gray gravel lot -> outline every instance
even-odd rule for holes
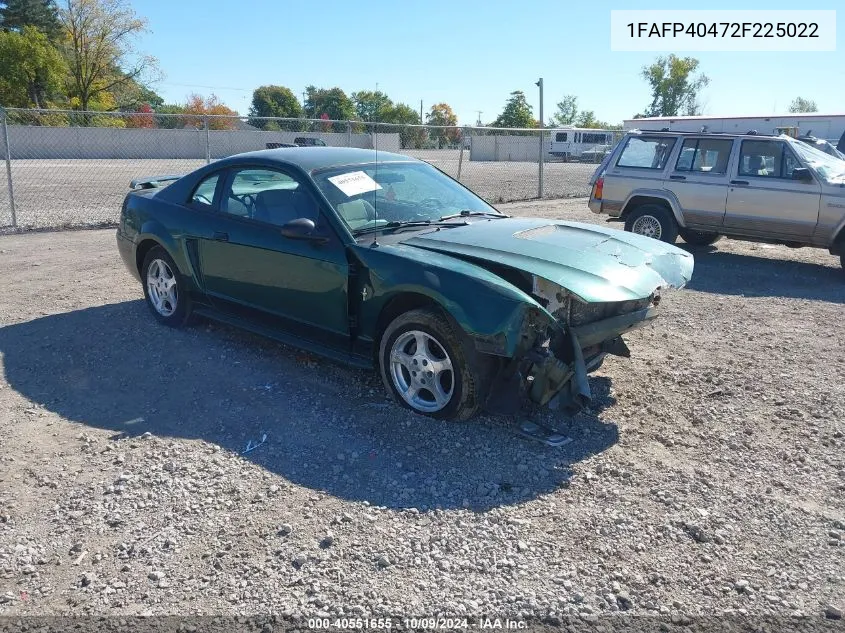
[[[845,274],[830,254],[722,240],[715,248],[696,251],[696,270],[689,288],[665,296],[657,322],[628,336],[632,359],[611,358],[591,380],[596,399],[590,410],[570,420],[532,412],[567,429],[574,442],[556,450],[514,436],[513,419],[485,417],[457,425],[417,417],[386,399],[377,375],[340,366],[229,328],[207,323],[177,332],[155,324],[142,302],[141,289],[119,262],[111,230],[0,236],[0,420],[0,614],[62,613],[93,614],[456,614],[585,618],[614,614],[656,615],[681,624],[688,615],[805,615],[821,623],[845,607],[845,331],[842,326]],[[580,201],[506,204],[513,214],[597,221]],[[266,434],[266,443],[245,455],[243,450]]]
[[[83,160],[77,159],[57,160],[12,160],[13,183],[18,227],[34,229],[107,225],[117,222],[121,205],[131,180],[145,176],[187,173],[203,165],[204,160]],[[431,163],[453,177],[457,177],[460,162],[461,181],[490,202],[536,199],[538,191],[538,166],[534,163],[504,162],[470,162],[467,151],[461,164],[459,151],[451,150],[407,152]],[[544,196],[550,198],[570,198],[589,194],[589,178],[597,166],[588,164],[550,163],[544,167]],[[0,228],[11,224],[7,181],[4,164],[0,177]]]

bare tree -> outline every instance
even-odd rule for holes
[[[100,94],[131,81],[141,82],[145,75],[158,72],[157,60],[151,57],[137,54],[134,48],[134,41],[138,35],[147,31],[147,21],[137,16],[125,0],[65,0],[59,11],[59,18],[66,32],[67,43],[65,53],[70,71],[70,94],[78,98],[82,110],[87,110]]]

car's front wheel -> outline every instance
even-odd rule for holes
[[[175,263],[168,253],[161,246],[155,246],[147,253],[142,264],[141,275],[146,302],[151,311],[158,321],[168,326],[177,327],[183,326],[188,322],[191,312],[191,303],[183,280]]]
[[[445,316],[435,310],[423,308],[401,314],[388,325],[381,339],[379,350],[380,373],[385,386],[400,403],[418,413],[440,419],[466,420],[474,415],[483,404],[489,381],[489,359],[479,356],[463,332],[456,329]]]
[[[634,209],[626,216],[624,230],[669,243],[675,243],[678,233],[678,225],[670,210],[666,207],[658,204],[645,204]]]
[[[711,245],[718,241],[722,237],[720,234],[711,232],[698,231],[680,228],[679,233],[680,237],[688,244],[695,246],[704,246]]]

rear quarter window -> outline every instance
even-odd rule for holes
[[[665,166],[676,141],[676,138],[640,136],[633,136],[628,138],[616,164],[619,167],[623,167],[658,170],[662,170]]]

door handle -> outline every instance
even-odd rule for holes
[[[670,175],[670,179],[677,180],[686,180],[686,176],[678,175]]]
[[[228,233],[224,232],[215,231],[213,235],[213,239],[219,241],[223,241],[225,242],[229,240],[229,236]]]
[[[749,182],[744,180],[731,180],[730,183],[732,185],[749,185]]]

